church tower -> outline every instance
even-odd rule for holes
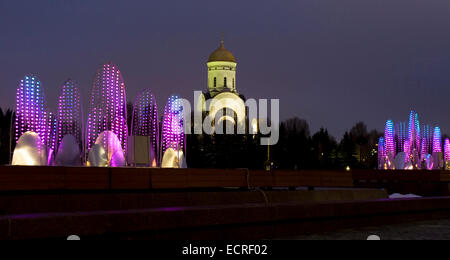
[[[229,92],[233,93],[238,94],[236,87],[236,71],[237,63],[235,58],[231,52],[226,49],[222,40],[219,48],[210,55],[209,60],[207,64],[208,70],[208,90],[211,96],[214,97],[220,93]]]

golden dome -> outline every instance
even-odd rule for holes
[[[236,62],[235,58],[231,52],[226,49],[225,49],[223,40],[221,42],[220,47],[210,55],[209,60],[208,62],[223,61],[228,62],[232,62],[236,63]]]

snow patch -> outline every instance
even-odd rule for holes
[[[390,199],[397,199],[414,198],[421,198],[421,196],[416,195],[412,194],[408,194],[404,195],[402,194],[396,193],[389,196]]]

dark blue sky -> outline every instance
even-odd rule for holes
[[[178,0],[153,1],[143,0],[0,0],[0,107],[13,107],[17,82],[27,73],[36,73],[45,87],[49,106],[55,108],[60,86],[68,77],[78,80],[86,101],[89,97],[93,78],[98,66],[105,61],[112,61],[119,65],[125,80],[129,100],[134,100],[139,90],[149,88],[153,89],[161,108],[170,94],[177,93],[192,100],[192,90],[206,90],[206,62],[209,54],[218,47],[221,32],[225,34],[225,46],[235,54],[238,61],[237,87],[242,94],[254,98],[281,98],[281,119],[298,116],[309,121],[313,131],[324,125],[338,138],[356,122],[362,120],[371,128],[383,129],[386,119],[407,120],[410,108],[414,108],[419,112],[422,123],[439,124],[445,133],[450,133],[450,2],[446,0],[269,0],[208,1]]]

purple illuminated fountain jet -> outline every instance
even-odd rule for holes
[[[86,147],[85,152],[88,153],[91,148],[95,143],[100,134],[107,131],[112,131],[117,137],[121,144],[124,153],[126,156],[127,150],[128,128],[127,123],[126,94],[124,81],[121,73],[118,67],[112,63],[107,63],[99,68],[96,75],[93,86],[88,118],[86,128]]]
[[[43,144],[49,149],[55,149],[56,122],[56,118],[55,114],[47,110],[44,90],[38,78],[32,75],[28,75],[21,81],[17,90],[16,101],[16,117],[14,126],[15,128],[15,139],[16,143],[23,134],[27,132],[33,132],[38,134]]]
[[[16,116],[14,126],[14,134],[15,142],[18,143],[20,139],[26,132],[38,134],[36,140],[40,141],[43,148],[48,155],[48,163],[51,164],[54,154],[56,143],[56,136],[57,122],[56,115],[48,110],[47,110],[44,91],[40,81],[35,75],[28,75],[21,80],[16,94]]]
[[[150,138],[153,151],[153,153],[158,159],[159,149],[159,129],[158,112],[157,105],[155,97],[151,91],[148,89],[140,93],[136,99],[135,105],[133,110],[132,125],[132,136],[144,136]]]
[[[433,142],[433,153],[442,153],[442,138],[441,131],[439,127],[437,127],[434,129]]]
[[[182,167],[182,161],[185,155],[185,145],[184,122],[184,114],[183,107],[181,99],[177,96],[171,96],[169,99],[164,111],[164,115],[162,129],[161,155],[162,161],[161,163],[162,167]]]
[[[387,167],[385,166],[386,160],[386,156],[385,141],[384,137],[380,137],[378,145],[378,161],[379,163],[378,168],[381,170],[383,170]]]
[[[432,153],[432,131],[430,126],[426,125],[424,126],[423,127],[422,135],[421,154],[421,160],[424,160],[428,155]]]
[[[67,80],[64,84],[61,89],[61,94],[59,98],[58,109],[58,116],[57,139],[57,143],[56,148],[59,149],[61,143],[64,137],[68,135],[72,135],[81,149],[83,144],[82,133],[82,112],[81,97],[78,85],[75,81],[71,80]]]
[[[445,162],[445,166],[446,170],[450,170],[450,139],[447,138],[445,141],[444,149],[445,151],[444,158]]]
[[[396,156],[396,152],[395,135],[394,124],[392,120],[388,120],[386,124],[385,131],[385,143],[386,155],[389,157],[393,158]]]
[[[40,82],[36,76],[30,75],[21,80],[17,90],[16,101],[16,118],[14,126],[15,128],[15,139],[16,143],[23,134],[27,132],[32,132],[37,133],[42,141],[45,139],[47,126],[46,125],[45,97],[43,88]]]

